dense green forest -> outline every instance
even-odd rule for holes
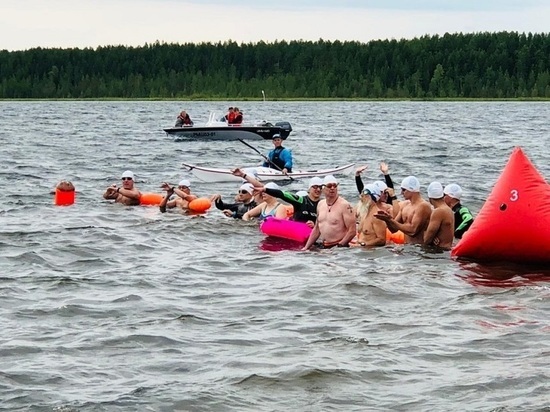
[[[159,42],[141,47],[112,46],[80,49],[46,49],[38,48],[22,51],[0,51],[0,98],[150,98],[213,99],[259,98],[263,89],[269,99],[317,98],[550,98],[550,34],[525,34],[514,32],[451,34],[427,36],[410,40],[380,40],[367,43],[331,41],[302,41],[238,44],[234,42],[190,44],[165,44]]]

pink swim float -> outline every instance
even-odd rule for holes
[[[264,220],[260,226],[261,232],[269,236],[284,238],[293,240],[304,243],[307,241],[312,230],[306,223],[276,218],[274,217],[269,217]]]

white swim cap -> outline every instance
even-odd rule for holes
[[[379,189],[380,193],[381,193],[387,189],[388,187],[385,182],[381,181],[376,181],[372,183],[375,186]]]
[[[457,184],[452,183],[444,187],[444,194],[448,195],[449,196],[458,200],[460,200],[462,195],[462,191],[461,187]]]
[[[252,185],[250,183],[246,183],[242,185],[241,185],[239,190],[242,191],[242,190],[246,191],[250,194],[252,194],[254,189]]]
[[[133,171],[127,170],[122,174],[121,178],[129,178],[133,180],[134,180],[134,173],[132,172]]]
[[[178,184],[178,186],[185,186],[189,188],[191,184],[189,180],[185,179],[181,180]]]
[[[323,184],[323,180],[319,177],[312,177],[309,182],[308,189],[312,187],[313,186],[322,186]]]
[[[324,177],[323,183],[324,185],[331,184],[337,184],[339,183],[337,179],[332,175],[328,175]]]
[[[367,184],[364,188],[362,193],[369,196],[376,202],[380,199],[381,193],[378,187],[373,184]]]
[[[415,176],[409,176],[402,180],[401,187],[402,188],[412,192],[420,192],[420,184],[418,180]]]
[[[444,197],[443,187],[440,182],[434,182],[430,183],[427,190],[428,194],[429,199],[440,199]]]

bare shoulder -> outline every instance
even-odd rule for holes
[[[420,209],[424,212],[430,214],[436,209],[432,209],[432,207],[430,203],[426,201],[423,201],[420,206]]]

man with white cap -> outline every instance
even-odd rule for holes
[[[183,178],[178,184],[177,188],[172,186],[168,183],[164,182],[162,183],[161,188],[167,192],[165,196],[159,205],[160,210],[163,214],[167,208],[173,208],[177,207],[184,211],[189,211],[189,203],[197,198],[197,196],[191,194],[190,188],[191,184],[189,180]],[[170,200],[170,199],[173,194],[177,195],[176,199]]]
[[[392,233],[399,231],[404,233],[406,243],[417,243],[422,244],[424,240],[424,233],[428,225],[432,209],[430,204],[421,197],[420,190],[420,184],[418,180],[415,176],[408,176],[401,182],[401,191],[405,201],[394,219],[389,212],[383,211],[379,211],[374,217],[385,221],[387,226]]]
[[[115,203],[120,203],[129,206],[139,205],[141,195],[138,189],[134,185],[134,174],[131,170],[126,170],[121,177],[122,183],[122,187],[118,187],[114,184],[107,188],[103,196],[106,199],[111,200],[115,200]]]
[[[364,188],[362,195],[362,202],[366,207],[366,211],[359,222],[358,229],[357,244],[361,246],[382,246],[386,244],[386,224],[381,220],[374,217],[378,210],[383,210],[387,205],[383,204],[381,200],[381,193],[378,186],[374,184],[367,184]]]
[[[322,192],[323,180],[317,176],[310,179],[307,193],[304,195],[295,194],[291,192],[270,188],[266,185],[265,187],[255,187],[256,190],[263,191],[269,195],[276,197],[285,201],[293,206],[293,215],[292,220],[306,223],[312,228],[313,228],[317,219],[317,206],[320,200]]]
[[[457,239],[461,239],[463,235],[470,227],[474,220],[473,216],[467,207],[463,206],[460,201],[462,196],[462,188],[457,184],[452,183],[444,187],[444,199],[447,205],[451,208],[454,213],[454,235]]]
[[[310,236],[303,250],[308,250],[320,238],[323,240],[321,246],[325,248],[338,247],[348,247],[350,242],[356,234],[356,227],[355,218],[352,206],[338,194],[338,181],[333,175],[327,175],[323,181],[325,199],[320,200],[317,207],[317,220]]]
[[[257,204],[253,197],[254,187],[249,183],[245,183],[240,186],[237,198],[237,202],[233,203],[224,203],[221,199],[221,194],[212,195],[211,200],[219,210],[222,210],[225,215],[237,219],[241,219],[246,212],[257,206]]]
[[[452,211],[448,205],[444,202],[444,192],[441,183],[437,182],[432,182],[428,187],[428,194],[429,200],[434,208],[431,214],[428,226],[424,234],[424,244],[429,245],[436,246],[447,250],[451,249],[454,236],[454,216]]]

